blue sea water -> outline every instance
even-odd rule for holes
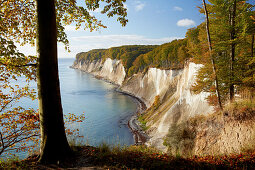
[[[111,144],[129,145],[134,144],[132,132],[128,128],[127,123],[131,115],[135,112],[136,108],[136,104],[132,98],[126,95],[121,94],[115,91],[116,86],[107,82],[97,79],[91,75],[81,71],[69,68],[72,64],[74,59],[59,59],[59,72],[61,88],[61,92],[62,102],[64,113],[73,113],[78,115],[84,112],[85,116],[85,121],[76,125],[80,128],[80,134],[85,137],[83,139],[91,145],[97,145],[103,142]]]
[[[78,141],[78,144],[88,144],[94,146],[100,145],[102,143],[106,143],[116,145],[130,145],[134,144],[133,136],[127,125],[129,119],[135,111],[137,107],[136,103],[130,96],[124,95],[115,91],[116,86],[102,80],[99,80],[89,74],[79,70],[71,69],[70,67],[73,63],[74,59],[59,59],[59,71],[62,105],[64,114],[71,113],[78,115],[83,114],[85,115],[85,120],[80,123],[71,124],[69,128],[79,128],[80,135],[84,138],[74,139],[72,136],[69,140],[72,142],[74,140]],[[38,101],[33,101],[25,98],[15,105],[20,105],[26,108],[31,107],[37,110],[38,106]],[[28,153],[15,153],[21,158],[25,158]],[[21,78],[18,83],[21,86],[26,84],[25,79]],[[34,82],[30,86],[36,89],[36,83]]]

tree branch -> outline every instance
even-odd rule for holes
[[[29,66],[33,67],[37,67],[38,64],[36,63],[32,63],[21,65],[11,65],[0,62],[1,65],[7,66],[18,67],[16,68],[21,67],[31,67]]]
[[[0,152],[0,156],[4,151],[5,146],[4,143],[2,133],[0,131],[0,136],[2,144],[1,146],[2,148]]]
[[[12,102],[21,96],[21,94],[19,94],[15,96],[9,101],[0,109],[0,113]]]

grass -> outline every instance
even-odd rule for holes
[[[85,146],[77,146],[75,149],[76,156],[64,164],[58,165],[52,165],[44,166],[37,163],[37,157],[33,156],[21,161],[17,160],[10,160],[4,163],[2,161],[0,164],[1,169],[40,169],[51,168],[55,169],[62,168],[74,168],[91,167],[95,168],[116,169],[223,169],[247,169],[254,168],[255,164],[255,150],[247,152],[240,154],[234,154],[227,156],[223,156],[225,155],[215,157],[211,156],[201,157],[196,156],[184,158],[180,156],[171,156],[167,154],[159,152],[155,149],[144,146],[115,147],[112,147],[104,143],[102,143],[99,147]]]
[[[241,120],[239,121],[249,120],[255,117],[255,101],[247,100],[240,100],[230,104],[226,105],[224,109],[223,113],[228,115],[229,116],[233,117],[236,120]]]
[[[19,159],[18,157],[14,156],[12,157],[10,157],[6,159],[0,159],[0,169],[25,169],[27,168],[27,164]]]
[[[111,169],[185,169],[183,168],[192,169],[219,169],[223,168],[227,169],[231,168],[236,169],[248,169],[254,167],[255,163],[255,150],[248,152],[240,154],[234,154],[227,156],[221,155],[223,156],[212,157],[214,156],[198,157],[196,156],[184,158],[180,156],[171,156],[167,154],[159,152],[155,149],[144,146],[131,146],[122,148],[118,147],[111,147],[103,143],[100,147],[79,147],[79,151],[86,155],[84,156],[90,159],[90,164],[94,166],[105,167]]]
[[[143,115],[141,115],[138,117],[138,121],[140,122],[140,126],[144,132],[145,131],[150,127],[146,126],[147,121],[143,118]]]

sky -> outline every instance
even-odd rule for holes
[[[197,6],[201,6],[201,0],[126,0],[125,7],[126,5],[128,15],[127,17],[129,21],[125,27],[122,27],[120,23],[117,22],[116,17],[109,18],[99,12],[103,7],[91,13],[101,19],[103,24],[107,26],[107,28],[103,28],[98,31],[91,32],[87,30],[75,30],[75,26],[71,25],[65,28],[70,44],[70,48],[71,52],[69,53],[65,50],[63,44],[58,44],[58,58],[75,58],[76,54],[80,52],[85,52],[94,49],[114,47],[124,45],[158,45],[169,42],[175,39],[184,38],[187,30],[198,25],[204,21],[204,16],[199,13]],[[26,47],[19,47],[22,52],[31,55],[35,55],[35,47],[24,46]]]

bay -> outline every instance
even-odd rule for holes
[[[121,94],[121,93],[115,91],[117,86],[105,81],[96,79],[96,78],[89,74],[81,71],[70,68],[74,60],[75,59],[59,59],[59,72],[61,95],[62,105],[64,114],[71,113],[77,115],[85,114],[85,120],[82,122],[68,125],[70,129],[79,129],[79,135],[83,136],[83,138],[75,138],[72,136],[68,136],[69,143],[83,145],[97,146],[103,143],[106,143],[110,145],[114,145],[125,146],[134,144],[133,136],[127,125],[129,119],[136,110],[137,106],[134,100],[130,96]],[[18,106],[20,105],[25,108],[31,108],[38,109],[38,101],[36,100],[32,101],[26,98],[24,98],[14,105]],[[28,153],[12,153],[23,159],[28,156]],[[25,79],[20,78],[18,84],[21,86],[27,85]],[[30,83],[30,88],[36,88],[36,83],[34,82]],[[0,156],[5,158],[5,155]]]
[[[59,72],[61,88],[61,92],[62,102],[64,113],[73,113],[77,115],[82,114],[84,111],[85,117],[85,121],[81,123],[77,123],[76,126],[79,126],[80,130],[80,134],[84,137],[85,142],[91,145],[98,145],[103,142],[116,145],[129,145],[134,144],[133,136],[127,125],[129,119],[131,115],[135,112],[136,108],[136,104],[132,98],[126,95],[124,95],[115,91],[116,86],[107,82],[97,79],[91,75],[82,71],[69,68],[73,64],[73,59],[59,59]]]

